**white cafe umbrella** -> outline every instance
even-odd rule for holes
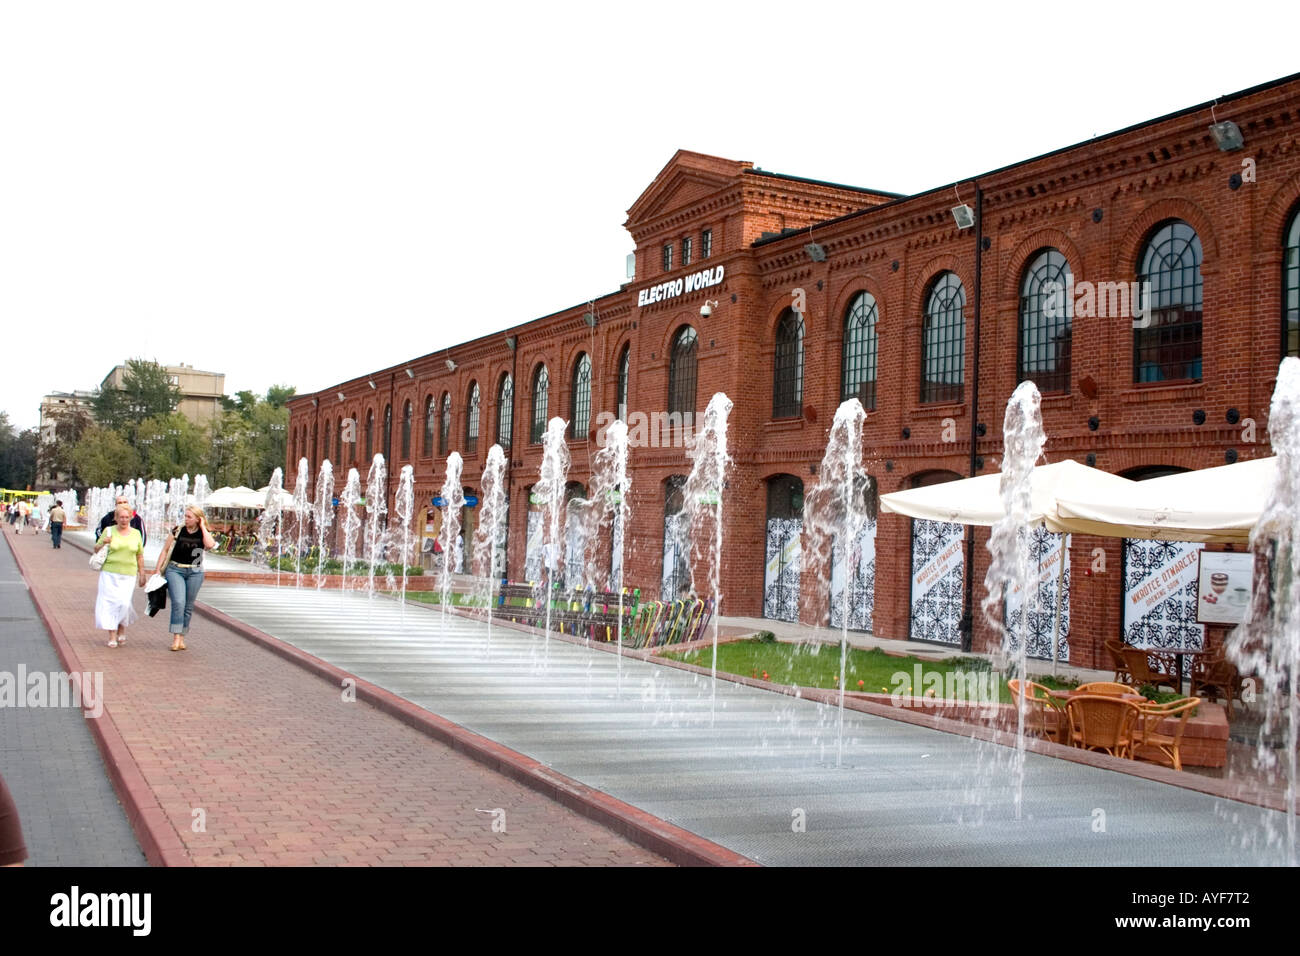
[[[1058,520],[1073,531],[1107,536],[1196,542],[1245,543],[1258,522],[1275,479],[1276,456],[1165,476],[1134,483],[1132,491],[1121,496],[1105,494],[1099,489],[1069,488],[1058,499]]]
[[[985,526],[993,526],[1005,516],[1001,492],[1001,473],[993,473],[881,495],[880,510],[927,520]],[[1072,495],[1103,500],[1124,500],[1139,483],[1069,460],[1038,466],[1032,471],[1030,524],[1043,524],[1048,530],[1063,533],[1079,530],[1061,521],[1058,504],[1061,495]],[[1062,596],[1066,549],[1062,546],[1058,574],[1052,655],[1054,674],[1057,664]]]

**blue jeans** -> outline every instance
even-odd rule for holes
[[[168,590],[168,599],[170,606],[170,634],[187,634],[190,626],[194,604],[203,581],[204,573],[202,568],[182,567],[170,562],[165,570],[164,575]]]
[[[61,548],[61,538],[63,527],[63,522],[50,522],[50,530],[53,548]]]

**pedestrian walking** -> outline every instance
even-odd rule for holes
[[[18,513],[15,525],[17,534],[21,535],[26,524],[31,508],[30,504],[25,500],[20,500],[17,505]]]
[[[108,547],[108,555],[100,572],[98,593],[95,608],[95,627],[110,631],[109,647],[115,648],[125,642],[125,629],[138,618],[132,603],[135,587],[143,587],[146,580],[144,564],[144,543],[141,533],[130,525],[132,510],[127,503],[117,505],[115,513],[116,523],[102,532],[96,542],[95,552]]]
[[[170,632],[173,637],[172,651],[187,650],[184,639],[190,627],[194,604],[202,584],[204,575],[203,560],[205,550],[215,548],[217,543],[208,528],[204,511],[196,506],[187,506],[184,513],[184,522],[171,530],[166,544],[158,559],[155,572],[163,574],[167,584],[170,607]]]
[[[34,530],[34,533],[39,534],[44,528],[45,518],[45,514],[43,509],[38,501],[32,508],[30,522]]]
[[[97,530],[97,535],[115,523],[116,509],[123,505],[129,505],[128,499],[123,495],[118,495],[115,500],[114,510],[104,515],[100,521]],[[147,535],[144,524],[138,513],[131,509],[130,527],[140,532],[142,542],[147,542]]]
[[[52,548],[57,549],[61,548],[61,540],[62,532],[66,519],[66,514],[61,501],[57,501],[50,511],[49,518],[49,524]]]

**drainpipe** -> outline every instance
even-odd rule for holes
[[[973,359],[969,445],[969,476],[977,476],[977,437],[980,370],[983,237],[982,208],[983,190],[977,186],[976,191],[975,224],[975,269]],[[962,648],[964,652],[971,653],[973,641],[973,599],[974,587],[975,527],[969,525],[966,544],[966,571],[964,577],[964,608],[962,634]]]
[[[518,406],[516,399],[519,382],[517,374],[517,365],[519,345],[517,333],[509,338],[515,343],[511,346],[512,356],[512,390],[511,399],[512,405],[510,435],[510,447],[506,456],[507,508],[508,512],[507,527],[507,539],[510,540],[510,523],[517,519],[513,512],[517,510],[513,504],[513,457],[515,450],[513,435],[516,428],[516,417],[515,412]],[[508,578],[509,555],[507,546],[506,566],[505,570]],[[526,535],[527,510],[525,507],[525,537]]]

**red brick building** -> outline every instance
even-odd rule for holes
[[[724,612],[828,622],[828,576],[797,573],[802,495],[815,484],[832,417],[843,397],[858,396],[867,408],[864,453],[880,493],[998,468],[1004,405],[1018,382],[1032,377],[1042,390],[1048,461],[1070,458],[1130,477],[1268,455],[1267,411],[1279,359],[1297,353],[1300,322],[1300,79],[1298,75],[1218,100],[1213,118],[1234,123],[1243,142],[1217,142],[1209,103],[909,197],[766,172],[747,164],[680,150],[630,208],[625,225],[636,242],[636,279],[591,301],[292,400],[288,470],[302,457],[364,472],[374,451],[415,468],[417,503],[426,505],[441,484],[446,453],[463,453],[465,486],[477,489],[489,445],[508,446],[510,505],[507,575],[524,579],[530,486],[537,480],[542,451],[536,424],[557,415],[579,424],[570,444],[572,482],[589,482],[600,415],[702,411],[717,390],[734,399],[728,442],[735,463],[725,496]],[[991,640],[980,614],[988,530],[965,529],[958,561],[934,592],[914,593],[913,576],[960,532],[881,513],[852,592],[851,624],[887,637],[961,643],[972,599],[976,650]],[[1176,598],[1146,619],[1124,601],[1136,578],[1168,558],[1115,540],[1074,536],[1070,548],[1069,657],[1082,666],[1099,662],[1101,640],[1122,633],[1154,645],[1200,639]],[[650,597],[677,587],[664,517],[681,503],[675,479],[691,470],[686,450],[645,428],[645,445],[631,449],[631,515],[624,580]],[[340,441],[345,419],[356,421],[355,442]]]

